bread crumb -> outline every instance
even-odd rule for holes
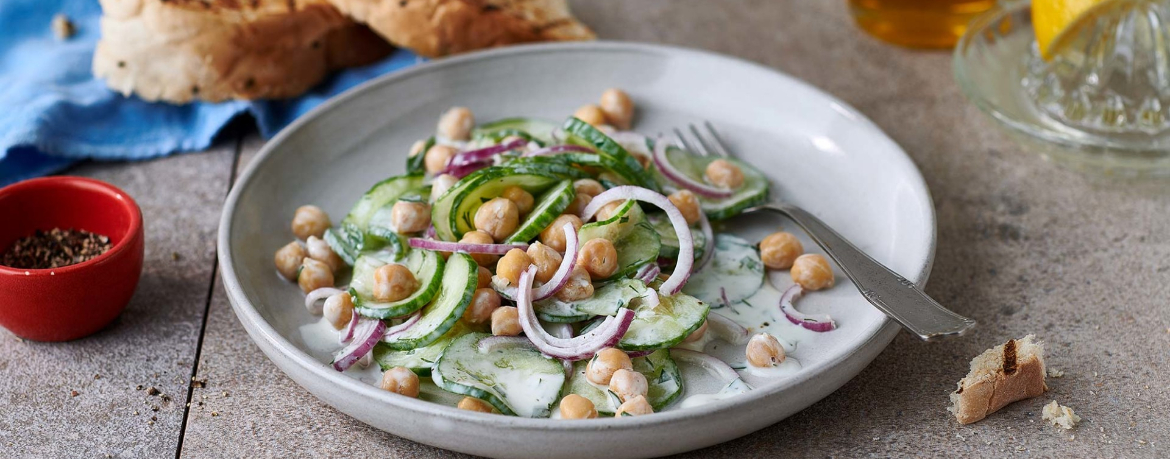
[[[1058,379],[1064,376],[1064,372],[1061,370],[1053,368],[1047,368],[1047,376],[1054,379]]]
[[[958,384],[957,390],[950,395],[952,404],[947,410],[953,413],[960,424],[968,424],[979,421],[988,415],[1013,402],[1041,395],[1047,390],[1045,383],[1044,349],[1042,344],[1031,334],[1021,339],[1009,341],[984,352],[970,361],[970,372]]]
[[[55,37],[60,40],[66,40],[73,36],[76,32],[75,26],[66,15],[59,13],[51,19],[51,27]]]
[[[1075,414],[1073,410],[1069,407],[1060,405],[1057,401],[1054,400],[1043,408],[1042,419],[1048,421],[1054,426],[1060,427],[1067,430],[1073,429],[1081,421],[1081,417]]]

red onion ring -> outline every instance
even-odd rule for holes
[[[357,325],[361,316],[355,310],[351,314],[351,318],[346,328],[340,331],[339,332],[339,344],[345,344],[349,342],[353,339],[356,328]]]
[[[458,252],[476,254],[488,254],[503,255],[512,249],[516,249],[527,250],[528,244],[524,243],[508,244],[479,244],[441,241],[437,240],[420,238],[410,238],[408,241],[410,247],[446,252]]]
[[[339,351],[334,357],[333,368],[339,372],[343,372],[366,355],[370,353],[374,346],[381,338],[386,329],[385,323],[380,320],[363,318],[357,326],[355,332],[355,336],[351,343]]]
[[[527,157],[551,155],[556,154],[569,152],[594,153],[595,151],[587,147],[575,145],[555,145],[524,153],[522,156]]]
[[[459,153],[453,156],[448,162],[447,169],[451,169],[463,166],[475,164],[486,161],[490,161],[493,156],[515,149],[523,147],[528,144],[526,139],[516,139],[509,142],[488,147]]]
[[[705,353],[679,348],[671,348],[670,353],[672,358],[701,366],[711,371],[728,383],[732,382],[740,378],[739,374],[726,363],[724,361]]]
[[[384,341],[391,342],[393,337],[406,331],[416,324],[421,318],[422,314],[421,310],[415,312],[402,323],[386,329],[381,338]]]
[[[623,308],[614,316],[606,318],[598,327],[583,335],[567,339],[554,337],[542,328],[537,319],[532,303],[532,284],[536,268],[531,266],[520,275],[516,304],[519,311],[519,322],[526,335],[541,352],[551,357],[567,360],[583,360],[591,357],[601,349],[616,345],[629,328],[634,318],[633,311]]]
[[[490,336],[481,339],[477,344],[477,350],[481,353],[487,353],[502,349],[517,347],[533,347],[532,343],[528,338],[517,336]]]
[[[614,187],[599,194],[583,209],[581,217],[583,221],[587,221],[591,218],[605,205],[615,201],[632,199],[649,203],[664,210],[671,222],[676,232],[680,246],[678,259],[673,271],[667,280],[663,282],[659,290],[664,295],[670,296],[680,291],[690,275],[694,263],[693,250],[693,238],[685,219],[677,207],[661,194],[645,188],[627,185]]]
[[[458,179],[460,179],[474,172],[489,166],[493,164],[491,160],[482,161],[458,166],[449,166],[440,173],[450,175]]]
[[[661,272],[660,266],[655,262],[650,262],[639,269],[635,276],[635,278],[647,284],[651,283]]]
[[[699,219],[700,229],[705,238],[704,243],[704,249],[703,254],[693,270],[695,272],[701,271],[709,262],[713,256],[715,243],[713,231],[708,218],[704,212],[699,212],[700,217]]]
[[[657,351],[655,350],[645,350],[641,351],[627,351],[626,353],[631,359],[633,358],[644,357]]]
[[[344,293],[346,290],[330,287],[325,287],[313,290],[308,293],[305,298],[305,305],[308,311],[314,315],[321,315],[323,312],[323,304],[319,305],[317,303],[326,299],[329,297],[338,293]]]
[[[740,345],[746,344],[749,339],[749,332],[746,328],[725,316],[715,312],[709,312],[707,317],[708,329],[718,337],[731,344]]]
[[[431,226],[430,224],[424,234],[424,238],[427,239],[434,239],[437,237],[437,233],[435,228],[433,224]]]
[[[665,139],[660,137],[656,141],[652,157],[655,164],[663,176],[682,187],[691,191],[701,196],[717,199],[723,199],[731,197],[734,193],[734,190],[715,187],[697,181],[689,177],[670,163],[667,154],[667,150],[668,144]]]
[[[815,332],[826,332],[835,329],[835,324],[829,315],[810,315],[799,312],[794,307],[793,302],[801,296],[803,292],[802,288],[799,284],[795,284],[782,294],[780,301],[780,309],[788,320],[794,324]]]
[[[560,265],[549,282],[542,285],[534,292],[534,301],[539,301],[551,297],[566,285],[573,268],[576,264],[578,256],[578,246],[579,244],[576,230],[571,223],[566,223],[563,227],[565,238],[565,254]]]

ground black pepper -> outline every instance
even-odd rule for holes
[[[32,235],[16,241],[0,258],[0,265],[21,269],[47,269],[63,267],[87,261],[102,255],[111,248],[112,244],[107,236],[80,230],[54,228],[49,231],[38,230]]]

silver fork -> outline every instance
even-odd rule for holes
[[[871,258],[812,214],[792,204],[773,201],[767,204],[747,209],[745,213],[769,211],[788,217],[809,234],[816,243],[836,262],[868,301],[912,333],[924,340],[930,340],[944,336],[961,334],[975,325],[975,321],[957,314],[945,308],[927,295],[915,284]],[[704,122],[706,136],[693,124],[687,126],[697,143],[690,142],[684,132],[675,127],[674,132],[683,148],[704,156],[715,155],[722,157],[732,157],[730,150],[709,122]]]

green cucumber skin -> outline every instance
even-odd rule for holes
[[[553,142],[552,133],[559,126],[554,122],[537,118],[517,117],[498,120],[481,125],[472,131],[472,138],[491,138],[502,131],[517,131],[525,133],[530,139],[535,140],[542,144],[549,144]]]
[[[722,158],[715,156],[706,157],[696,155],[671,146],[667,152],[672,162],[679,170],[693,179],[701,181],[706,165],[717,159],[724,159],[740,167],[745,177],[744,185],[729,198],[723,199],[698,198],[701,208],[711,221],[724,220],[738,215],[749,208],[764,204],[769,201],[770,181],[755,168],[749,164],[734,158]],[[675,186],[652,165],[651,171],[655,181],[662,186]]]
[[[671,347],[681,342],[688,336],[701,327],[711,309],[706,304],[688,295],[679,293],[671,297],[660,297],[660,302],[671,301],[678,301],[682,297],[686,297],[692,299],[697,303],[702,306],[702,311],[697,320],[691,323],[684,329],[672,336],[655,342],[643,343],[632,343],[627,341],[637,337],[635,336],[631,337],[631,331],[628,331],[625,337],[618,343],[617,347],[625,351],[638,351],[664,349]],[[647,320],[641,317],[636,317],[635,322]],[[633,325],[631,325],[632,332],[636,333],[633,329]],[[673,306],[670,310],[674,311]]]
[[[419,310],[432,300],[438,293],[443,275],[445,264],[445,260],[435,252],[427,250],[415,249],[412,253],[421,253],[425,258],[419,272],[412,272],[419,281],[429,264],[436,265],[434,274],[425,280],[425,285],[420,285],[414,295],[405,299],[380,306],[372,306],[378,303],[365,299],[350,287],[350,293],[354,300],[355,311],[366,317],[381,319],[386,319],[403,316]]]
[[[575,197],[575,191],[571,181],[566,180],[554,186],[543,194],[526,219],[519,225],[517,229],[504,243],[510,243],[527,242],[533,239],[559,216],[563,213],[566,208],[571,204]]]
[[[615,161],[610,167],[614,171],[630,180],[633,184],[656,191],[661,191],[653,178],[639,162],[619,144],[611,139],[599,130],[575,117],[570,117],[563,126],[564,131],[569,134],[567,142],[594,148]]]
[[[474,229],[473,219],[475,211],[487,200],[498,196],[506,186],[516,185],[533,194],[538,194],[562,181],[583,177],[585,173],[567,166],[559,166],[555,163],[526,162],[532,158],[521,158],[526,161],[519,164],[489,167],[472,173],[465,177],[443,194],[432,208],[432,221],[435,226],[436,234],[441,240],[456,241],[466,232]],[[477,190],[482,187],[498,188],[497,192],[478,197],[484,199],[464,205],[467,198],[477,194]]]
[[[463,367],[457,360],[448,364],[448,360],[467,357],[459,352],[473,352],[477,358],[491,358],[489,354],[482,354],[477,351],[478,341],[493,335],[486,333],[468,333],[453,340],[447,347],[431,370],[432,379],[436,385],[445,390],[453,393],[471,396],[484,400],[491,404],[502,413],[515,416],[517,414],[504,400],[488,391],[462,382],[458,382],[448,379],[443,374],[444,369],[449,369],[453,366],[473,378],[467,383],[474,383],[488,385]],[[560,377],[560,383],[556,385],[558,389],[563,387],[565,375],[559,361],[543,355],[533,349],[517,350],[513,352],[520,352],[529,353],[528,358],[535,357],[539,359],[540,365],[547,365],[550,374],[554,379]],[[519,371],[515,366],[501,367],[497,361],[495,365],[503,371]],[[543,410],[550,411],[557,399],[556,394],[551,394],[553,399]],[[523,363],[523,361],[512,361],[511,363]]]
[[[633,277],[641,267],[656,260],[659,256],[661,246],[658,233],[644,221],[634,226],[630,232],[614,244],[618,255],[618,268],[613,275],[600,281],[608,281]]]
[[[430,373],[433,382],[440,388],[448,392],[477,398],[486,401],[498,410],[505,415],[516,416],[516,413],[511,410],[504,402],[492,394],[481,389],[452,382],[445,379],[437,368],[433,366]]]
[[[438,311],[428,309],[443,301],[455,304],[454,308],[447,308],[443,320],[425,335],[416,337],[412,339],[397,339],[386,344],[393,350],[408,350],[431,344],[451,329],[462,316],[466,309],[470,304],[478,283],[478,266],[469,255],[462,253],[452,253],[445,266],[440,290],[432,302],[423,308],[423,316],[420,321],[426,321],[431,313],[439,313],[442,309]],[[452,273],[452,279],[448,279],[447,270],[464,268],[463,272],[457,271]],[[418,335],[413,328],[403,334]],[[455,285],[459,280],[463,280],[463,285]]]
[[[454,327],[436,341],[426,346],[404,351],[395,351],[386,344],[381,342],[377,343],[373,351],[374,359],[384,371],[400,366],[407,368],[421,377],[427,377],[431,375],[431,369],[446,348],[454,339],[471,332],[470,328],[461,321],[457,321]]]

